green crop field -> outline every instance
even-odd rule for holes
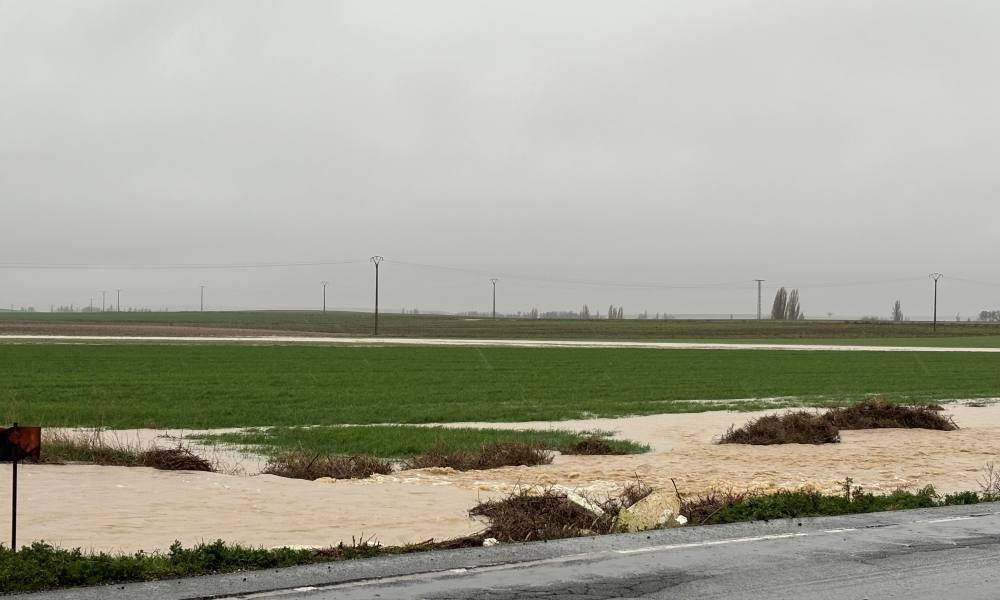
[[[670,320],[492,319],[451,316],[383,314],[380,318],[380,335],[395,337],[425,337],[499,339],[543,339],[669,341],[748,341],[858,343],[862,344],[1000,347],[1000,323],[942,322],[935,334],[929,323],[840,321]],[[305,312],[259,311],[255,312],[63,313],[34,313],[0,312],[0,333],[131,334],[222,334],[229,332],[269,334],[284,333],[357,336],[372,334],[372,314],[352,312]]]
[[[794,397],[783,403],[808,405],[841,402],[877,392],[893,399],[925,400],[1000,396],[1000,354],[970,353],[597,349],[269,346],[205,345],[100,345],[0,344],[0,419],[47,425],[102,425],[112,427],[203,427],[542,420],[772,406],[776,404],[734,401],[749,398]]]

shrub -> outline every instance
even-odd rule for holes
[[[889,428],[918,428],[949,431],[958,429],[952,418],[939,414],[936,406],[909,406],[891,403],[877,397],[867,399],[853,406],[831,409],[822,416],[833,425],[842,430]]]
[[[737,430],[732,425],[719,441],[721,443],[729,443],[765,445],[797,443],[802,444],[812,444],[835,443],[840,441],[839,430],[821,416],[804,411],[799,411],[776,415],[766,415],[752,421]]]
[[[536,540],[547,540],[581,536],[612,533],[618,513],[649,495],[652,490],[641,482],[635,482],[625,487],[619,495],[610,497],[602,502],[587,500],[600,510],[595,512],[570,500],[566,492],[552,488],[519,488],[505,498],[483,502],[470,510],[470,515],[488,518],[491,525],[481,534],[486,537],[492,537],[502,542],[522,542]]]

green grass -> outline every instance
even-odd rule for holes
[[[406,315],[383,313],[380,317],[380,335],[397,337],[485,338],[668,341],[696,340],[737,341],[817,341],[906,345],[955,345],[953,338],[963,338],[958,345],[1000,347],[1000,323],[941,322],[935,334],[929,323],[915,322],[807,321],[789,322],[762,320],[662,320],[492,319],[434,315]],[[152,327],[160,334],[187,328],[241,329],[247,332],[274,333],[278,332],[335,335],[371,335],[372,314],[352,312],[264,311],[234,312],[75,313],[0,313],[0,333],[34,332],[67,333],[113,333]]]
[[[877,393],[891,400],[922,400],[1000,396],[1000,354],[812,352],[787,351],[394,347],[357,348],[301,346],[151,345],[0,345],[0,419],[36,424],[126,427],[231,427],[433,422],[555,420],[579,417],[704,411],[722,408],[758,408],[776,404],[733,402],[742,398],[794,397],[783,403],[811,405],[846,401]]]
[[[868,513],[938,507],[942,506],[976,504],[982,501],[993,501],[992,497],[985,497],[975,492],[967,491],[939,497],[932,487],[928,486],[916,492],[898,490],[888,494],[874,494],[855,489],[849,495],[830,495],[805,491],[781,491],[764,495],[752,496],[733,502],[724,502],[718,507],[712,506],[713,512],[704,519],[692,514],[691,524],[700,525],[810,517]]]
[[[194,438],[207,442],[228,444],[259,449],[270,455],[299,450],[324,455],[358,455],[365,454],[390,458],[404,458],[424,453],[439,445],[454,450],[477,451],[484,445],[496,442],[522,442],[539,444],[547,449],[561,450],[591,435],[606,437],[602,431],[586,434],[557,430],[538,431],[401,426],[343,427],[279,427],[263,430],[198,436]],[[626,441],[608,439],[609,444],[620,454],[647,453],[649,446]]]
[[[406,548],[384,549],[374,544],[362,544],[355,546],[342,546],[324,551],[282,548],[274,549],[255,548],[224,543],[220,541],[184,548],[176,541],[167,553],[149,553],[139,552],[132,554],[84,553],[80,549],[64,550],[39,541],[15,553],[6,547],[0,547],[0,593],[21,593],[64,587],[89,586],[121,582],[157,580],[214,573],[276,568],[320,562],[377,556],[385,553],[406,551]]]

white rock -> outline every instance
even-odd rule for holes
[[[678,527],[686,524],[686,519],[680,514],[681,504],[680,498],[674,493],[660,492],[653,492],[645,498],[620,513],[616,520],[616,527],[619,531],[634,532],[667,527]]]
[[[491,547],[499,545],[501,543],[495,538],[485,538],[482,545],[485,547]]]
[[[577,505],[591,513],[595,516],[600,516],[604,514],[604,510],[599,506],[588,499],[574,492],[567,492],[567,500]]]

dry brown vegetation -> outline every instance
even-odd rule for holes
[[[725,443],[765,445],[798,443],[807,444],[835,443],[841,441],[838,429],[820,415],[804,411],[798,411],[779,415],[768,415],[755,419],[736,430],[732,425],[719,441]]]
[[[836,443],[840,441],[840,430],[876,429],[881,428],[916,428],[949,431],[959,429],[950,416],[940,414],[942,408],[936,405],[912,406],[891,403],[877,397],[867,399],[853,406],[832,408],[823,414],[800,411],[781,414],[767,415],[751,421],[739,429],[732,427],[720,438],[719,443],[731,443],[763,445],[796,443],[811,444]]]
[[[610,497],[600,502],[590,501],[601,510],[596,513],[570,500],[567,493],[553,488],[519,488],[503,499],[483,501],[470,511],[470,515],[484,517],[489,520],[489,526],[481,535],[494,538],[502,542],[522,542],[612,533],[618,513],[649,495],[652,490],[640,481],[626,487],[620,495]]]
[[[754,495],[748,491],[727,490],[729,491],[712,490],[702,495],[687,497],[682,497],[682,506],[681,511],[691,525],[696,525],[706,523],[722,510],[742,503]]]
[[[553,454],[538,444],[519,442],[497,442],[483,445],[476,451],[455,449],[439,444],[422,454],[411,457],[403,463],[403,469],[413,469],[437,467],[448,467],[459,471],[491,469],[507,466],[534,466],[552,463]]]
[[[390,460],[366,455],[356,456],[325,456],[301,453],[288,453],[272,457],[264,468],[263,473],[282,477],[311,480],[327,477],[338,479],[354,479],[367,478],[374,474],[387,474],[392,472],[394,466]]]
[[[923,406],[909,406],[890,403],[881,398],[870,398],[852,406],[830,409],[822,417],[841,430],[889,428],[917,428],[948,431],[959,429],[951,417],[939,414],[941,407],[935,405]]]
[[[41,462],[54,464],[63,463],[81,463],[108,466],[149,467],[164,470],[179,470],[212,472],[216,470],[211,462],[193,452],[187,447],[180,445],[168,448],[144,447],[139,443],[106,440],[100,429],[86,435],[73,435],[62,432],[47,434],[42,446]]]

